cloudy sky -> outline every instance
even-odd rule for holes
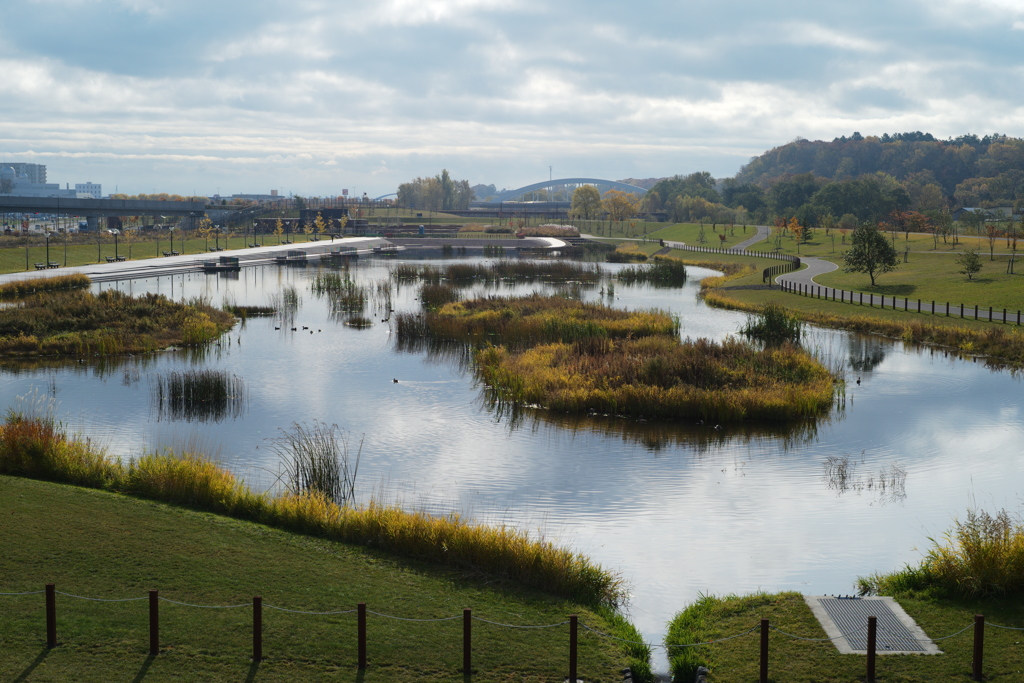
[[[732,175],[751,157],[797,137],[828,139],[841,135],[923,130],[944,138],[968,132],[1024,135],[1024,0],[866,0],[856,3],[813,0],[691,0],[626,2],[601,0],[287,0],[0,0],[0,154],[4,160],[47,163],[50,182],[102,182],[106,191],[220,194],[278,191],[309,195],[390,193],[403,181],[449,169],[455,178],[511,188],[553,177],[658,177],[707,169],[718,177]]]

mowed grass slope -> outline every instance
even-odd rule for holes
[[[823,639],[828,637],[799,593],[786,593],[723,597],[705,596],[679,614],[670,625],[666,642],[669,646],[711,641],[737,635],[759,625],[760,618],[768,618],[773,627],[769,639],[769,680],[790,683],[856,683],[865,681],[866,656],[840,654],[829,641],[812,642],[791,637],[783,633],[810,639]],[[1016,627],[1024,627],[1024,603],[1019,598],[980,600],[955,599],[937,600],[903,595],[897,600],[930,638],[945,638],[969,626],[962,634],[937,642],[942,655],[879,655],[876,660],[876,681],[895,683],[927,683],[971,680],[974,614],[983,614],[990,623]],[[697,665],[709,666],[711,683],[748,683],[758,680],[759,652],[759,629],[749,634],[726,642],[692,648],[674,648],[673,670],[678,680],[690,681]],[[984,668],[985,680],[997,683],[1024,681],[1024,641],[1020,631],[986,628]]]
[[[98,491],[0,475],[0,592],[34,591],[53,581],[59,591],[97,598],[143,598],[149,589],[159,589],[162,597],[201,605],[248,605],[254,595],[262,595],[264,604],[309,611],[348,610],[365,601],[369,610],[416,620],[458,616],[469,606],[477,617],[508,624],[531,625],[559,623],[578,612],[583,623],[608,633],[611,627],[601,615],[575,604],[497,581],[394,558],[373,550],[310,538],[224,517]],[[264,608],[264,662],[251,663],[251,609],[198,609],[161,601],[161,654],[149,658],[147,601],[102,603],[57,596],[59,648],[45,649],[43,595],[0,596],[0,679],[26,681],[194,680],[255,680],[462,681],[462,619],[428,624],[391,620],[368,615],[368,670],[357,675],[355,615],[298,615]],[[568,626],[524,631],[474,622],[474,681],[562,681],[568,666]],[[580,630],[580,672],[589,681],[618,681],[626,658],[614,643]]]

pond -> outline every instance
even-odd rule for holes
[[[970,506],[1018,511],[1024,434],[1020,381],[1010,373],[927,348],[911,348],[878,338],[812,328],[807,343],[829,362],[846,368],[846,397],[828,418],[789,429],[716,429],[714,425],[649,423],[605,417],[561,418],[530,411],[513,415],[490,406],[462,358],[396,349],[389,310],[418,310],[417,284],[381,285],[400,261],[370,260],[352,266],[351,279],[370,290],[365,314],[374,322],[365,330],[343,324],[347,315],[311,290],[317,270],[268,266],[243,269],[237,279],[197,273],[94,285],[137,293],[154,290],[176,299],[205,295],[215,304],[264,305],[293,291],[293,319],[250,318],[204,353],[166,352],[147,357],[54,366],[43,365],[0,368],[0,410],[17,405],[21,397],[51,398],[63,423],[124,457],[163,447],[199,446],[259,488],[273,487],[279,468],[272,441],[294,423],[317,420],[340,425],[363,450],[356,495],[444,513],[454,510],[482,521],[519,527],[584,553],[627,578],[633,594],[628,613],[650,642],[660,642],[668,619],[699,595],[792,589],[810,594],[851,593],[855,577],[919,561],[921,550]],[[746,315],[707,307],[697,297],[699,278],[713,272],[693,267],[690,282],[680,290],[617,285],[570,286],[572,295],[629,308],[663,308],[680,317],[683,336],[721,339],[738,331]],[[224,369],[243,387],[244,401],[210,413],[171,410],[160,399],[160,389],[174,371]],[[565,289],[541,284],[492,286],[487,292],[509,293]],[[666,670],[665,657],[656,653],[656,668]]]

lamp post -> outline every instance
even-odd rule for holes
[[[51,233],[47,230],[44,234],[46,242],[46,264],[48,267],[50,262],[49,257],[49,240]]]
[[[174,254],[173,239],[174,226],[170,226],[168,227],[170,238],[170,251],[172,255]]]
[[[114,238],[115,246],[115,260],[117,260],[119,254],[118,249],[118,236],[120,232],[117,228],[110,231]]]

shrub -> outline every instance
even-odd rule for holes
[[[765,305],[759,313],[749,316],[745,325],[740,331],[742,335],[761,342],[766,345],[775,346],[785,343],[799,344],[802,334],[802,324],[798,317],[779,304],[770,303]]]

